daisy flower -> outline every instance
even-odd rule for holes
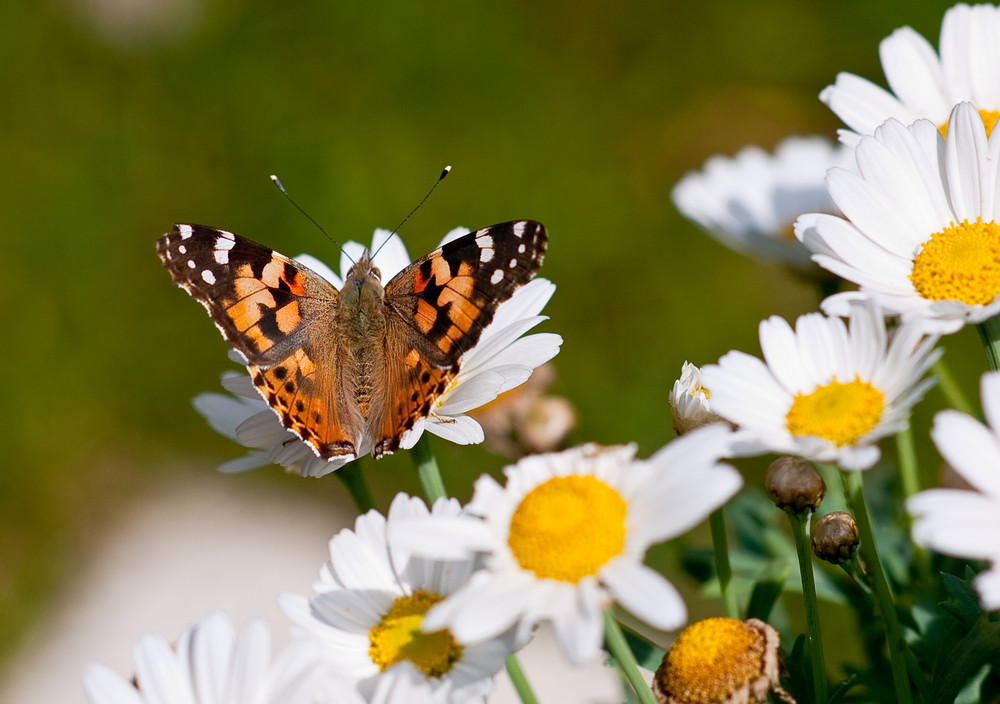
[[[939,56],[928,41],[910,27],[897,29],[880,43],[879,54],[890,92],[863,78],[847,73],[838,74],[835,83],[820,92],[820,98],[850,129],[840,131],[841,142],[853,146],[862,135],[871,135],[886,119],[893,118],[907,125],[921,118],[929,119],[942,133],[946,131],[952,109],[960,102],[971,102],[989,133],[1000,114],[1000,13],[997,6],[958,4],[947,11],[942,19]]]
[[[922,491],[907,500],[907,508],[914,518],[912,533],[914,541],[941,553],[965,558],[989,561],[990,566],[976,577],[974,585],[986,610],[1000,610],[1000,372],[989,372],[981,378],[981,394],[983,410],[987,425],[961,412],[947,409],[935,415],[931,436],[943,458],[970,486],[971,490],[941,488]]]
[[[760,323],[759,335],[764,361],[735,350],[702,369],[704,382],[712,389],[712,409],[740,429],[733,449],[740,454],[778,453],[838,464],[843,469],[868,469],[881,457],[876,441],[902,429],[912,408],[933,382],[920,379],[941,353],[933,348],[937,338],[924,336],[920,329],[904,322],[888,336],[881,311],[871,303],[855,305],[850,312],[850,328],[841,320],[816,313],[799,316],[794,329],[777,315]]]
[[[174,646],[158,634],[146,634],[134,645],[135,677],[124,678],[103,665],[91,665],[84,675],[84,688],[91,704],[321,704],[334,701],[345,704],[366,704],[361,696],[335,678],[327,663],[320,660],[321,650],[316,644],[304,639],[292,640],[272,664],[270,654],[270,635],[265,623],[258,621],[248,622],[237,636],[228,617],[220,613],[214,613],[185,631]]]
[[[477,566],[474,559],[443,561],[420,558],[387,538],[387,529],[399,522],[417,523],[457,516],[462,511],[457,501],[440,499],[429,512],[422,500],[400,494],[393,500],[387,519],[373,510],[357,519],[354,530],[343,530],[330,541],[330,561],[323,567],[312,597],[290,594],[279,595],[279,604],[300,628],[321,643],[327,658],[338,675],[354,684],[366,696],[379,687],[406,688],[414,678],[430,689],[432,702],[455,704],[484,700],[491,689],[494,675],[504,666],[505,659],[522,641],[509,632],[473,645],[459,643],[446,628],[421,633],[421,623],[427,610],[462,587]]]
[[[745,255],[789,265],[803,271],[812,269],[808,252],[795,239],[792,226],[798,215],[814,211],[838,213],[822,181],[829,167],[845,163],[849,155],[845,150],[820,137],[788,137],[776,147],[773,155],[756,146],[745,147],[733,157],[712,156],[699,172],[688,172],[673,188],[671,198],[678,210],[721,243]]]
[[[407,529],[407,538],[421,550],[444,557],[483,555],[484,569],[474,574],[465,586],[436,606],[425,616],[424,629],[448,628],[460,643],[477,643],[516,626],[527,628],[547,619],[552,622],[561,647],[571,662],[578,663],[600,654],[604,631],[602,610],[616,603],[655,629],[675,629],[686,621],[686,608],[679,593],[662,575],[642,563],[649,546],[676,536],[698,524],[737,492],[743,480],[735,469],[718,461],[726,454],[731,430],[718,424],[697,430],[670,443],[647,460],[635,459],[635,446],[602,447],[590,444],[557,453],[528,456],[505,470],[506,484],[503,488],[487,474],[478,479],[466,515],[428,525],[429,530]]]
[[[962,103],[953,110],[946,139],[930,121],[921,120],[908,127],[892,119],[860,142],[856,150],[859,173],[834,168],[826,179],[833,198],[847,219],[821,214],[805,214],[796,225],[797,235],[814,254],[813,259],[824,268],[859,285],[861,291],[836,294],[823,301],[824,312],[845,316],[850,301],[870,296],[889,314],[902,316],[903,320],[919,319],[928,331],[939,335],[955,332],[966,323],[980,323],[1000,312],[1000,199],[996,198],[1000,177],[1000,139],[987,140],[981,119],[972,104]]]
[[[486,404],[527,380],[534,369],[556,355],[562,342],[560,335],[549,333],[523,334],[547,318],[540,313],[554,292],[556,286],[546,279],[536,278],[516,290],[511,298],[499,306],[492,322],[483,331],[478,343],[462,357],[460,370],[443,394],[436,400],[429,416],[418,420],[402,438],[402,449],[410,449],[425,431],[459,444],[475,444],[484,441],[483,427],[465,413]],[[323,476],[352,461],[353,457],[323,460],[301,439],[282,425],[278,417],[263,400],[246,374],[223,375],[222,384],[234,396],[212,393],[199,394],[193,401],[195,407],[216,431],[251,449],[248,454],[219,466],[220,471],[230,472],[277,464],[304,476]],[[377,229],[373,237],[371,251],[376,252],[373,262],[381,271],[383,281],[387,282],[411,262],[401,239],[387,230]],[[344,280],[323,263],[307,254],[296,259],[341,289]],[[342,248],[340,267],[345,277],[353,262],[359,260],[367,248],[351,240]],[[441,241],[442,245],[469,232],[466,228],[455,228]],[[246,362],[236,352],[230,356],[239,363]]]

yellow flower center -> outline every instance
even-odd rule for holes
[[[728,701],[728,697],[758,676],[762,672],[766,642],[758,630],[736,619],[718,617],[703,620],[690,625],[677,637],[666,656],[661,671],[661,686],[678,702],[697,704]]]
[[[423,617],[432,606],[443,599],[439,595],[426,593],[421,589],[412,595],[397,598],[388,612],[377,625],[372,628],[369,634],[369,655],[382,671],[399,662],[407,660],[429,677],[439,677],[447,673],[462,656],[462,647],[456,643],[449,630],[445,629],[431,633],[422,633],[420,627]]]
[[[844,384],[835,379],[828,384],[819,387],[807,394],[797,394],[786,416],[787,429],[794,435],[817,435],[839,446],[856,443],[858,439],[873,429],[881,417],[884,405],[884,395],[869,382],[863,382],[856,376],[853,381]]]
[[[993,221],[985,223],[978,219],[973,223],[964,220],[960,225],[951,225],[940,232],[934,233],[914,259],[912,272],[909,277],[917,293],[927,300],[957,300],[969,305],[988,304],[1000,293],[1000,227]]]
[[[1000,116],[1000,112],[996,111],[988,111],[983,109],[979,109],[978,112],[983,122],[987,139],[989,137],[994,126]],[[943,137],[947,137],[948,121],[947,121],[938,128]]]
[[[625,536],[626,502],[614,489],[594,477],[573,475],[553,478],[537,486],[522,499],[511,519],[508,545],[521,568],[533,572],[540,579],[548,578],[574,583],[589,575],[593,575],[612,558],[622,552]]]

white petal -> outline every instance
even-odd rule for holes
[[[684,624],[687,618],[686,606],[677,589],[659,573],[642,564],[619,560],[600,572],[600,577],[620,605],[648,625],[661,630],[673,630]]]

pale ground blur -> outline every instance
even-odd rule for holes
[[[276,652],[285,641],[289,623],[273,600],[280,591],[308,593],[322,563],[328,558],[327,541],[336,531],[353,523],[353,514],[346,506],[334,507],[297,497],[277,497],[208,471],[196,486],[160,487],[119,517],[91,562],[69,584],[45,623],[40,623],[24,649],[10,662],[0,686],[0,704],[86,704],[80,679],[86,664],[99,661],[128,676],[132,674],[131,647],[143,632],[155,631],[173,639],[188,625],[217,609],[228,613],[238,628],[249,618],[260,617],[270,624]],[[597,661],[579,668],[569,667],[560,657],[546,629],[518,656],[541,702],[621,702],[620,688],[613,673]],[[504,672],[499,677],[490,704],[519,702]]]

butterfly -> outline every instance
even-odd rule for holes
[[[377,458],[397,450],[418,419],[431,415],[435,403],[458,373],[464,354],[474,347],[499,306],[538,272],[548,243],[545,228],[537,221],[521,220],[490,226],[455,239],[407,266],[384,285],[368,250],[350,269],[339,292],[325,277],[261,244],[220,229],[180,223],[156,242],[157,254],[174,281],[204,306],[226,340],[244,356],[254,386],[282,422],[323,460],[346,460],[370,454]]]

